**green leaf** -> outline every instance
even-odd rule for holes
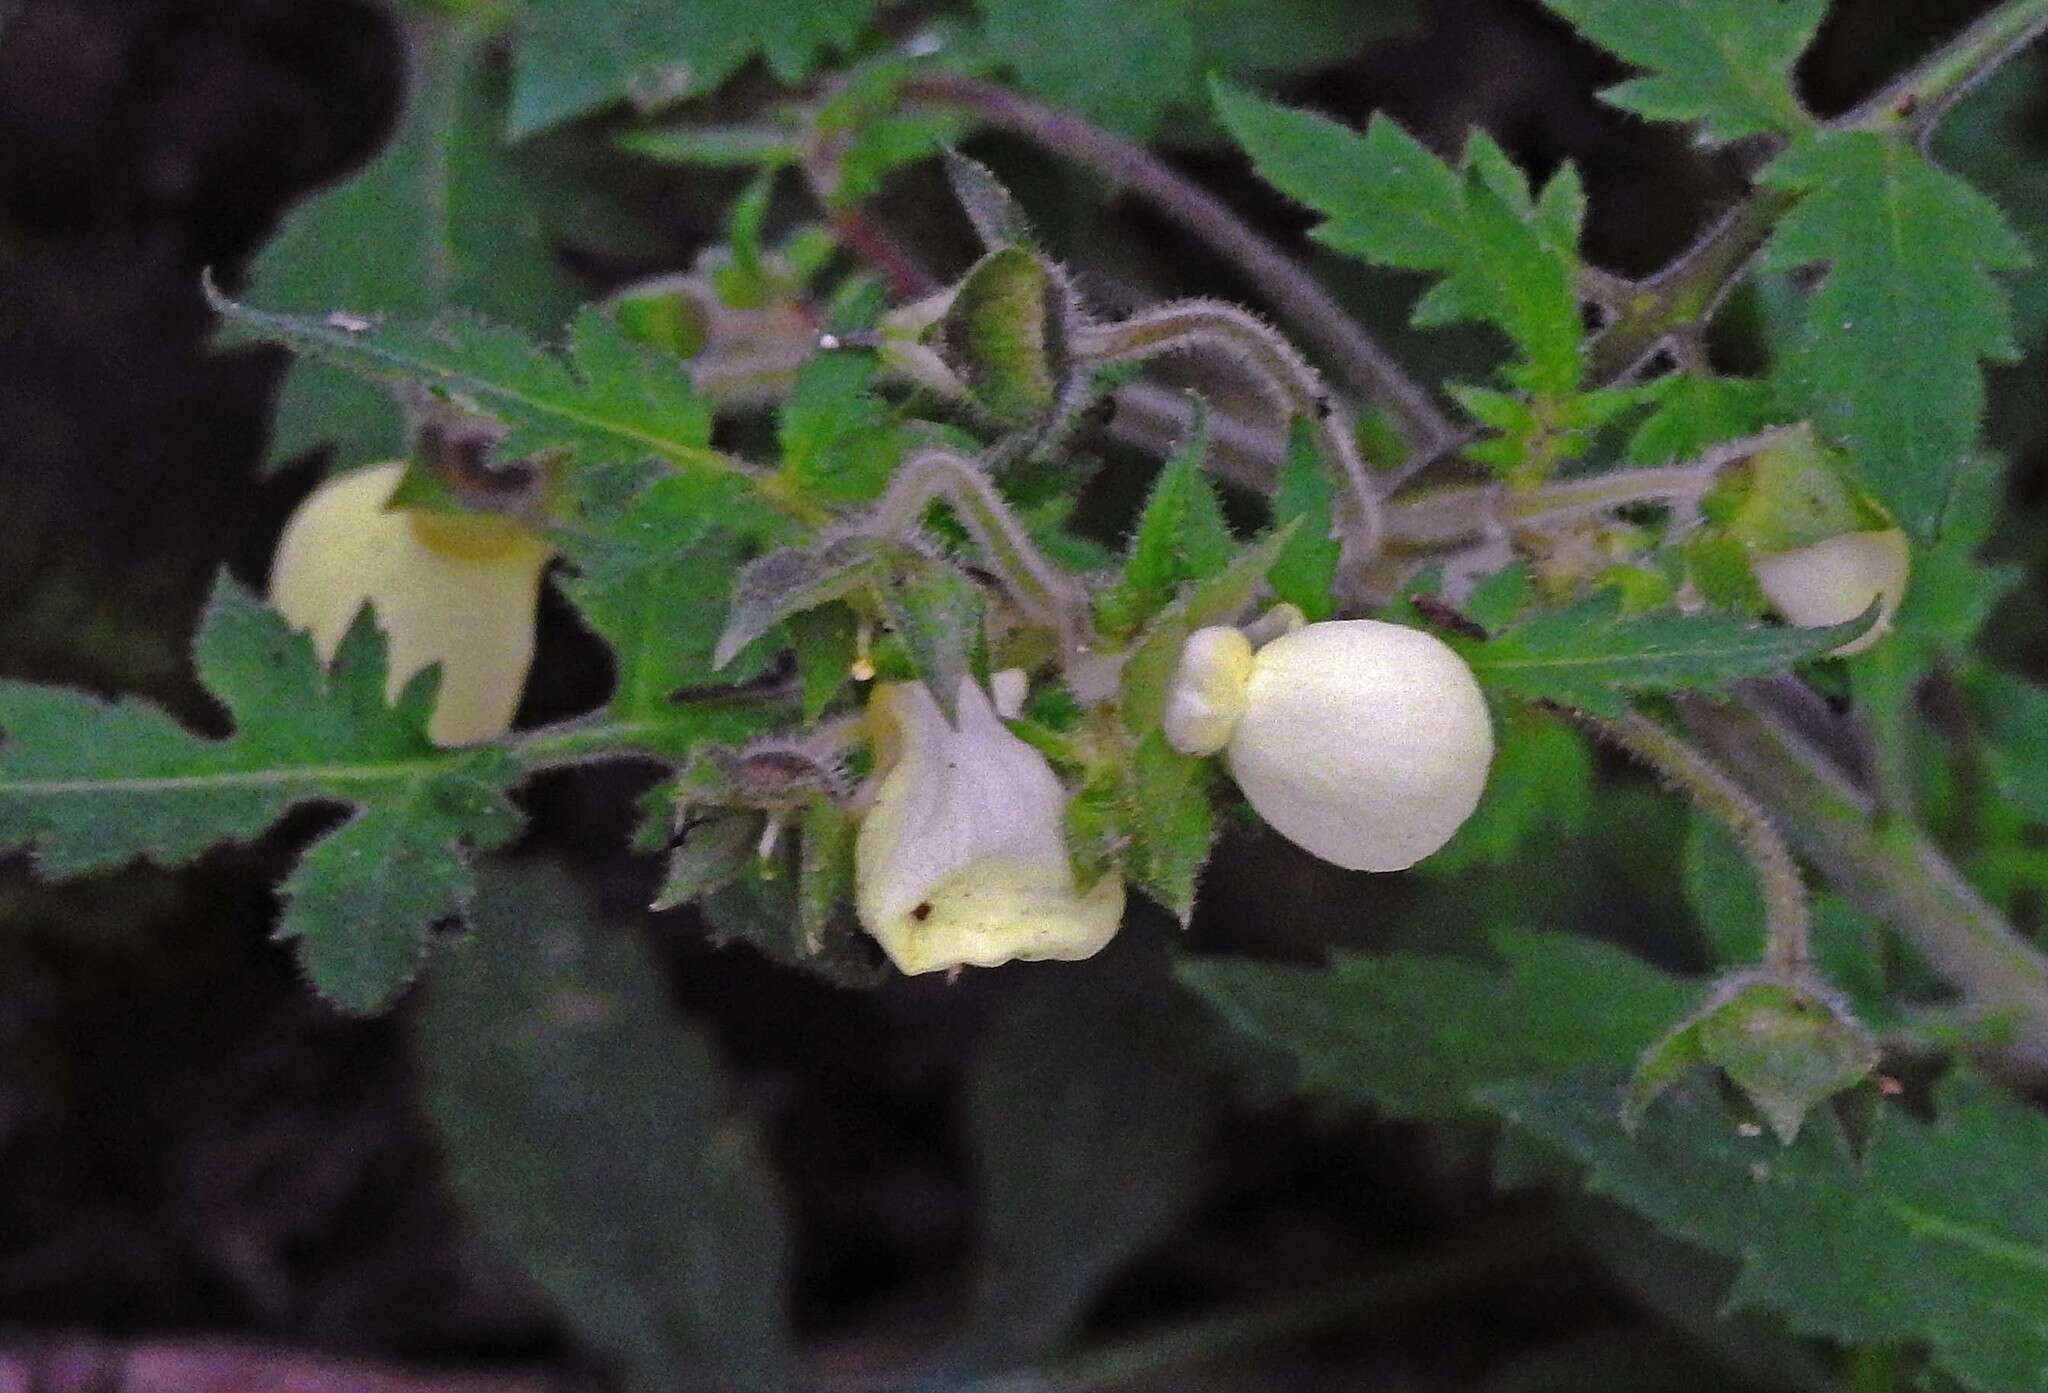
[[[907,551],[899,554],[880,591],[884,615],[907,649],[913,665],[949,721],[953,719],[960,681],[969,675],[973,658],[982,650],[987,593],[949,562]]]
[[[853,667],[859,657],[859,622],[849,607],[842,604],[832,604],[795,614],[784,621],[795,652],[802,702],[802,720],[807,724],[816,721],[851,676]]]
[[[1152,134],[1166,105],[1190,94],[1195,74],[1195,37],[1185,0],[1126,0],[1115,8],[1113,31],[1105,31],[1105,13],[1097,0],[978,0],[991,46],[1015,71],[1022,86],[1056,106],[1072,110],[1122,134],[1141,138]]]
[[[1365,46],[1412,30],[1420,19],[1412,0],[1187,0],[1197,52],[1197,71],[1244,75],[1298,72],[1333,65],[1358,53]]]
[[[1853,1166],[1834,1127],[1810,1126],[1792,1147],[1739,1130],[1707,1089],[1674,1094],[1631,1135],[1623,1132],[1617,1113],[1618,1092],[1603,1074],[1497,1084],[1487,1091],[1486,1103],[1514,1127],[1575,1156],[1591,1169],[1588,1185],[1695,1244],[1741,1262],[1743,1271],[1727,1297],[1731,1308],[1777,1311],[1798,1331],[1851,1343],[1920,1339],[1931,1342],[1935,1363],[1979,1393],[2039,1393],[2048,1378],[2048,1225],[2039,1199],[2040,1177],[2048,1166],[2048,1120],[1966,1072],[1958,1072],[1937,1090],[1937,1120],[1923,1124],[1892,1108],[1881,1113],[1861,1166]]]
[[[1583,737],[1562,722],[1537,710],[1511,710],[1502,721],[1495,754],[1480,805],[1447,845],[1426,859],[1419,869],[1432,876],[1456,876],[1476,866],[1499,866],[1509,861],[1533,836],[1572,836],[1584,826],[1593,798],[1593,762]]]
[[[1501,175],[1506,162],[1489,140],[1475,136],[1464,173],[1448,167],[1388,118],[1376,115],[1362,135],[1312,113],[1291,110],[1220,81],[1213,86],[1218,112],[1265,180],[1327,218],[1313,233],[1317,240],[1385,266],[1440,273],[1444,278],[1416,305],[1413,322],[1426,327],[1476,319],[1501,327],[1526,361],[1519,385],[1544,393],[1565,393],[1577,386],[1583,366],[1580,344],[1583,330],[1574,289],[1576,249],[1558,244],[1571,194],[1547,195],[1542,213],[1529,198],[1525,183],[1508,184]]]
[[[1760,1111],[1782,1142],[1795,1141],[1808,1114],[1825,1100],[1865,1080],[1879,1062],[1878,1043],[1857,1020],[1808,991],[1776,982],[1758,981],[1711,1010],[1699,1023],[1699,1047],[1705,1060],[1720,1068]]]
[[[1171,602],[1181,585],[1215,575],[1228,565],[1237,547],[1203,467],[1207,446],[1205,410],[1198,404],[1188,439],[1171,455],[1156,477],[1133,532],[1120,577],[1096,602],[1098,620],[1109,633],[1131,633]],[[1320,476],[1321,470],[1312,458],[1310,469]]]
[[[395,132],[374,162],[294,210],[251,264],[245,297],[267,308],[319,318],[336,311],[427,318],[463,308],[535,330],[553,331],[574,303],[572,293],[527,205],[530,158],[500,143],[506,92],[489,34],[481,27],[414,17],[403,22],[407,88]],[[402,414],[388,394],[318,361],[293,363],[280,390],[271,444],[272,458],[287,460],[330,444],[341,466],[403,454]]]
[[[830,503],[869,502],[881,495],[904,452],[905,438],[888,404],[872,390],[878,364],[877,354],[865,351],[821,353],[799,369],[794,386],[780,409],[779,426],[783,477],[794,491]]]
[[[2048,690],[2007,673],[1992,671],[1983,680],[1990,697],[1981,704],[1993,737],[1985,748],[1985,759],[2002,793],[2031,819],[2048,825]]]
[[[1293,525],[1295,530],[1269,570],[1267,578],[1277,599],[1294,604],[1311,623],[1329,618],[1335,611],[1333,588],[1342,545],[1332,537],[1334,498],[1329,473],[1323,464],[1314,429],[1306,419],[1296,417],[1291,424],[1288,448],[1272,496],[1272,514],[1276,523]]]
[[[723,667],[750,644],[789,617],[833,602],[879,580],[889,568],[895,548],[883,539],[863,534],[849,534],[812,547],[779,549],[748,562],[733,581],[730,606],[712,658],[714,666]]]
[[[681,838],[670,853],[663,883],[650,907],[661,912],[705,897],[736,881],[756,852],[764,820],[759,815],[736,811],[719,811],[687,815],[679,830]]]
[[[1719,144],[1758,134],[1800,135],[1814,125],[1792,89],[1792,70],[1827,11],[1827,0],[1678,0],[1664,5],[1644,5],[1635,0],[1543,0],[1587,38],[1649,73],[1601,93],[1607,102],[1652,120],[1701,123],[1708,141]]]
[[[644,112],[711,92],[753,57],[764,56],[777,79],[792,85],[808,76],[828,51],[848,49],[863,33],[879,0],[694,0],[682,6],[670,0],[527,0],[516,52],[509,135],[513,140],[624,100]]]
[[[1786,389],[1825,434],[1847,451],[1852,467],[1914,538],[1934,540],[1956,475],[1974,451],[1986,399],[1980,361],[2014,358],[2010,309],[1991,272],[2025,266],[2029,256],[1994,204],[1903,142],[1872,133],[1846,132],[1796,146],[1765,169],[1763,182],[1802,194],[1765,249],[1765,269],[1787,270],[1825,260],[1828,276],[1806,302],[1802,326],[1782,368]]]
[[[1120,943],[1095,961],[1036,970],[999,1005],[976,1045],[967,1076],[967,1110],[979,1188],[983,1244],[975,1309],[978,1334],[1008,1354],[1040,1355],[1059,1343],[1107,1277],[1167,1234],[1193,1199],[1210,1107],[1200,1074],[1162,1019],[1163,982],[1133,980],[1129,946]]]
[[[813,796],[802,814],[799,855],[799,924],[806,953],[815,955],[823,950],[833,929],[846,927],[854,877],[854,851],[858,822],[829,798]]]
[[[1127,731],[1140,738],[1158,728],[1164,712],[1168,689],[1183,646],[1196,629],[1235,620],[1265,586],[1265,576],[1297,530],[1296,522],[1284,523],[1244,550],[1220,573],[1188,588],[1179,600],[1158,615],[1139,639],[1125,665],[1121,682],[1121,705]]]
[[[1980,559],[1999,520],[2005,487],[2005,460],[1981,453],[1968,460],[1957,474],[1937,543],[1914,550],[1909,582],[1895,619],[1893,644],[1901,642],[1917,651],[1908,667],[1914,677],[1937,656],[1963,654],[1973,645],[1999,603],[2025,582],[2024,566],[1986,563]]]
[[[610,709],[622,721],[644,720],[674,710],[672,698],[680,689],[719,682],[736,683],[756,674],[773,652],[762,644],[739,662],[741,644],[729,652],[719,647],[725,593],[744,555],[744,539],[721,527],[748,517],[748,494],[731,478],[717,475],[673,474],[660,478],[630,503],[621,515],[592,533],[564,534],[564,551],[576,569],[560,585],[587,624],[612,648],[617,678]],[[719,720],[715,706],[701,708],[706,721]],[[745,715],[732,710],[726,717],[744,723]]]
[[[471,892],[468,849],[501,845],[518,832],[520,817],[505,796],[517,772],[499,749],[441,750],[424,733],[437,679],[423,674],[387,705],[385,643],[366,610],[343,640],[332,673],[323,671],[309,639],[223,574],[209,602],[195,649],[200,676],[234,721],[234,734],[218,740],[195,736],[146,702],[110,703],[67,689],[0,683],[0,848],[34,848],[39,869],[57,878],[111,868],[139,857],[167,866],[182,864],[219,841],[250,841],[292,808],[311,801],[349,805],[356,815],[313,845],[285,884],[280,936],[297,939],[312,985],[348,1009],[368,1011],[387,1005],[423,962],[433,928],[464,919]]]
[[[1133,752],[1122,804],[1128,841],[1124,860],[1133,884],[1175,915],[1184,928],[1192,919],[1199,876],[1208,859],[1216,830],[1207,785],[1207,766],[1203,761],[1174,751],[1156,729],[1140,739]]]
[[[1630,461],[1650,467],[1694,460],[1713,446],[1754,434],[1771,424],[1769,384],[1749,379],[1696,376],[1688,373],[1674,373],[1649,385],[1642,394],[1654,407],[1629,438],[1623,453]]]
[[[460,317],[437,323],[390,322],[357,330],[321,319],[269,313],[227,300],[208,286],[212,307],[253,336],[274,341],[308,357],[327,359],[367,377],[414,383],[498,418],[510,429],[498,452],[509,459],[560,447],[576,450],[584,463],[656,458],[679,469],[738,475],[744,466],[709,447],[711,412],[669,355],[635,343],[603,312],[587,306],[571,322],[567,352],[557,357],[517,330]]]
[[[1693,1003],[1696,989],[1609,945],[1567,935],[1501,929],[1492,938],[1501,963],[1403,953],[1338,956],[1328,969],[1207,959],[1185,962],[1176,975],[1239,1030],[1292,1056],[1302,1092],[1370,1104],[1392,1116],[1444,1120],[1473,1117],[1475,1090],[1494,1082],[1598,1063],[1623,1069]]]
[[[1763,626],[1735,616],[1709,612],[1624,615],[1618,596],[1602,592],[1562,610],[1546,611],[1486,641],[1446,635],[1488,690],[1524,700],[1547,700],[1599,715],[1618,716],[1626,707],[1626,694],[1710,687],[1741,677],[1778,673],[1823,654],[1863,632],[1872,614],[1834,627],[1809,629]]]
[[[1007,248],[1031,249],[1037,245],[1027,217],[1011,191],[983,164],[954,150],[945,151],[942,161],[953,196],[989,253]]]
[[[723,1393],[772,1393],[787,1387],[790,1343],[783,1303],[789,1229],[758,1130],[729,1108],[728,1084],[703,1032],[675,1018],[659,967],[630,935],[598,922],[588,895],[558,872],[535,868],[487,877],[467,960],[436,983],[416,1029],[427,1103],[455,1191],[483,1234],[551,1297],[583,1343],[620,1364],[632,1389],[706,1388]]]
[[[2029,63],[2007,63],[1964,94],[1942,118],[1931,147],[1937,161],[1992,197],[2031,249],[2048,245],[2048,165],[2041,160],[2033,113],[2039,100],[2039,86]],[[2048,268],[2037,255],[2028,269],[2010,279],[2009,288],[2018,340],[2030,346],[2048,332]]]

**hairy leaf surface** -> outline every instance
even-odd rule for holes
[[[506,92],[490,53],[490,37],[475,27],[415,17],[402,23],[406,90],[398,127],[377,159],[295,209],[252,263],[245,295],[258,306],[317,318],[336,312],[426,318],[462,308],[538,331],[553,331],[573,304],[573,295],[527,205],[528,158],[500,143]],[[276,409],[270,452],[281,461],[330,444],[340,465],[391,458],[403,449],[402,418],[388,393],[315,359],[300,359],[286,373]]]
[[[1845,132],[1796,147],[1764,170],[1764,182],[1802,193],[1766,248],[1765,267],[1784,270],[1826,261],[1830,272],[1805,305],[1803,324],[1780,372],[1791,394],[1848,454],[1852,466],[1913,537],[1926,542],[1936,535],[1954,480],[1975,447],[1986,401],[1981,362],[2010,360],[2016,353],[2007,298],[1991,273],[2025,266],[2028,254],[1993,203],[1904,142],[1871,133]]]
[[[1799,1330],[1852,1343],[1918,1338],[1931,1342],[1937,1363],[1978,1393],[2035,1393],[2048,1386],[2048,1206],[2043,1205],[2043,1175],[2048,1172],[2048,1120],[1967,1071],[1951,1076],[1936,1093],[1938,1117],[1926,1124],[1889,1108],[1881,1115],[1860,1167],[1851,1160],[1835,1127],[1810,1126],[1791,1147],[1739,1129],[1709,1089],[1680,1090],[1656,1105],[1633,1135],[1620,1126],[1617,1088],[1603,1072],[1501,1083],[1485,1091],[1486,1103],[1513,1127],[1567,1152],[1590,1168],[1589,1185],[1685,1239],[1741,1262],[1742,1272],[1727,1298],[1735,1307],[1777,1311]]]
[[[1394,1116],[1442,1120],[1475,1116],[1475,1090],[1488,1083],[1596,1063],[1626,1066],[1693,1003],[1697,989],[1614,947],[1575,936],[1503,929],[1492,936],[1500,962],[1408,953],[1339,955],[1325,968],[1205,959],[1184,963],[1176,975],[1241,1031],[1292,1056],[1302,1091],[1374,1106]]]
[[[1812,125],[1792,88],[1792,70],[1827,11],[1827,0],[1670,0],[1647,5],[1635,0],[1543,0],[1587,38],[1648,72],[1601,93],[1609,103],[1653,120],[1701,123],[1709,140],[1719,144],[1759,134],[1796,135]]]
[[[192,734],[154,706],[132,700],[112,703],[66,689],[0,683],[0,847],[32,847],[42,870],[58,877],[111,868],[140,857],[169,867],[188,861],[217,841],[250,841],[291,808],[307,802],[339,803],[355,809],[352,818],[314,844],[285,884],[278,936],[296,939],[313,986],[350,1009],[371,1010],[387,1004],[423,963],[432,928],[462,921],[472,892],[468,849],[501,845],[517,832],[521,819],[504,795],[517,773],[502,750],[439,750],[425,735],[437,681],[425,673],[407,685],[395,707],[385,701],[385,642],[366,609],[343,641],[331,673],[322,669],[309,639],[225,575],[210,600],[195,649],[200,676],[234,721],[233,733],[217,741]]]

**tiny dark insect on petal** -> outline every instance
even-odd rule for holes
[[[934,911],[934,906],[927,900],[918,904],[911,912],[912,918],[920,922],[927,921]]]

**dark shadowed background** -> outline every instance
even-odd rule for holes
[[[0,860],[0,1353],[60,1339],[218,1335],[454,1367],[582,1367],[547,1303],[465,1225],[419,1117],[403,1019],[341,1018],[301,988],[288,952],[265,937],[288,847],[318,820],[309,814],[252,847],[218,851],[176,875],[140,868],[53,888]],[[218,568],[259,583],[279,524],[323,469],[315,457],[263,475],[277,352],[209,353],[201,268],[230,284],[295,200],[367,159],[398,104],[394,34],[372,6],[299,0],[24,0],[0,34],[0,676],[147,695],[206,728],[221,722],[190,676],[183,646]],[[895,1359],[940,1335],[962,1305],[976,1232],[960,1071],[992,1009],[1047,982],[1154,973],[1172,926],[1146,907],[1102,964],[1024,967],[855,993],[705,942],[691,911],[644,913],[658,867],[620,850],[645,775],[626,770],[551,775],[526,794],[532,828],[513,856],[566,863],[615,919],[658,944],[680,1008],[714,1028],[769,1133],[796,1215],[798,1327],[843,1370]],[[1530,1245],[1345,1336],[1258,1354],[1215,1387],[1476,1388],[1514,1352],[1616,1337],[1651,1363],[1674,1336],[1595,1260],[1545,1246],[1543,1201],[1494,1196],[1482,1151],[1286,1100],[1253,1069],[1215,1072],[1203,1163],[1183,1221],[1122,1269],[1089,1321],[1104,1336],[1267,1298],[1522,1232]],[[1479,124],[1540,175],[1568,157],[1584,167],[1593,211],[1586,249],[1597,264],[1641,274],[1675,253],[1741,185],[1741,152],[1708,155],[1593,100],[1618,71],[1525,0],[1437,0],[1421,31],[1290,83],[1282,95],[1356,124],[1383,108],[1441,150]],[[1463,896],[1515,897],[1533,922],[1584,926],[1686,966],[1686,936],[1660,931],[1680,815],[1637,780],[1610,770],[1611,806],[1574,838],[1457,884],[1348,878],[1244,830],[1216,863],[1191,938],[1202,948],[1309,958],[1327,946],[1332,903],[1350,943],[1426,945]],[[1238,291],[1226,271],[1142,209],[1088,202],[1091,186],[1021,148],[991,138],[971,146],[1014,180],[1084,282],[1164,293]],[[684,264],[718,229],[735,181],[636,168],[621,177],[653,238],[563,248],[591,292]],[[1839,110],[1982,4],[1859,0],[1839,5],[1803,75],[1813,105]],[[2008,554],[2042,561],[2039,360],[1998,379],[1998,443],[2020,454]],[[570,714],[603,695],[602,663],[563,609],[550,606],[528,718]],[[1290,246],[1306,222],[1218,145],[1168,143],[1175,159]],[[940,253],[968,254],[934,181],[910,174],[889,197]],[[1402,299],[1360,287],[1360,310],[1398,341]],[[1131,499],[1103,497],[1097,526],[1113,533]]]

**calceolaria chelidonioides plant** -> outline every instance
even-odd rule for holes
[[[1811,874],[1906,945],[1973,1023],[1985,1058],[2035,1061],[2048,1045],[2048,965],[1915,824],[1917,695],[1938,675],[1952,704],[2000,688],[1970,644],[2002,582],[1974,559],[1995,511],[1997,470],[1980,449],[1984,362],[2011,355],[2002,274],[2027,259],[2000,211],[1926,151],[1950,107],[2048,24],[2044,0],[2008,0],[1868,102],[1824,121],[1795,96],[1792,67],[1822,16],[1816,0],[1725,0],[1685,7],[1545,0],[1588,38],[1647,72],[1611,99],[1749,152],[1754,187],[1684,258],[1639,283],[1585,264],[1585,195],[1570,164],[1539,188],[1482,132],[1447,162],[1384,117],[1357,132],[1217,81],[1213,111],[1265,180],[1319,215],[1318,241],[1375,265],[1435,277],[1414,322],[1485,325],[1499,364],[1425,391],[1296,265],[1209,194],[1119,137],[951,68],[947,52],[875,50],[743,127],[634,129],[622,143],[655,158],[758,165],[721,246],[577,310],[548,346],[473,315],[384,319],[380,304],[288,303],[259,270],[246,305],[207,289],[231,329],[296,350],[286,419],[354,372],[402,393],[278,539],[267,604],[223,578],[201,626],[197,666],[234,724],[203,739],[153,707],[52,688],[0,685],[0,847],[26,847],[57,877],[252,838],[303,801],[351,806],[284,884],[282,922],[317,989],[356,1010],[391,1003],[470,902],[472,857],[517,835],[516,787],[536,772],[616,759],[661,765],[640,844],[669,858],[657,906],[697,903],[712,933],[850,982],[1097,954],[1142,896],[1186,923],[1220,828],[1267,829],[1334,867],[1377,874],[1509,856],[1544,819],[1583,736],[1609,741],[1687,797],[1761,887],[1762,932],[1641,1057],[1630,1121],[1696,1063],[1717,1069],[1788,1144],[1817,1106],[1865,1097],[1884,1052],[1956,1049],[1878,983],[1841,981],[1808,899]],[[1233,263],[1289,332],[1235,303],[1171,297],[1109,315],[989,169],[953,151],[984,122],[1108,175]],[[518,726],[546,577],[613,657],[613,696],[576,720]],[[886,170],[940,161],[983,250],[942,278],[867,203]],[[1107,471],[1152,470],[1148,497],[1119,538],[1073,524],[1075,498]],[[1723,303],[1750,303],[1768,376],[1717,373],[1704,334]],[[414,437],[402,461],[371,439],[402,418]],[[820,216],[786,216],[799,183]],[[1384,881],[1351,892],[1367,914]]]

